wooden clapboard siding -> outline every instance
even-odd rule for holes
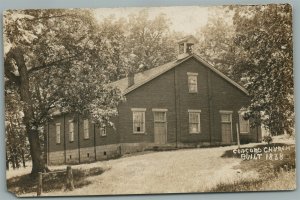
[[[51,152],[78,150],[79,160],[86,154],[101,158],[106,157],[106,151],[100,149],[103,146],[118,144],[126,144],[126,149],[130,143],[141,148],[148,144],[156,144],[160,145],[169,144],[182,146],[187,145],[207,144],[212,145],[227,143],[229,144],[237,142],[235,123],[239,123],[239,110],[249,104],[250,99],[246,92],[238,85],[208,65],[196,56],[191,56],[181,60],[175,61],[159,67],[158,73],[155,74],[155,68],[148,71],[139,73],[138,76],[141,83],[135,84],[129,89],[124,92],[127,101],[121,103],[118,107],[118,116],[112,119],[115,125],[116,129],[108,128],[106,136],[101,136],[99,128],[89,121],[90,138],[84,140],[83,122],[83,118],[79,117],[74,128],[74,142],[69,141],[69,132],[67,122],[75,116],[69,115],[57,115],[53,120],[48,123],[48,151]],[[140,108],[145,109],[145,133],[134,133],[133,128],[133,119],[132,108]],[[189,133],[189,117],[188,110],[201,110],[200,119],[201,133]],[[259,126],[255,128],[251,128],[249,134],[240,134],[240,139],[250,142],[256,142],[261,140],[261,131]],[[190,93],[188,86],[188,73],[192,73],[197,74],[197,93]],[[166,123],[154,121],[154,113],[153,109],[159,109],[166,110]],[[224,125],[221,121],[221,115],[220,110],[225,110],[232,111],[231,125]],[[55,138],[55,125],[58,121],[64,125],[61,131],[61,143],[56,145]],[[116,82],[124,88],[127,81],[126,78]],[[97,150],[101,150],[101,155],[97,155]],[[148,81],[143,81],[141,77],[145,77]],[[84,154],[79,150],[85,148]]]

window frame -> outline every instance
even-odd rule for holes
[[[189,122],[188,124],[189,134],[200,134],[201,132],[201,110],[197,110],[189,109],[188,112],[188,118]],[[191,126],[191,124],[195,124],[197,123],[192,123],[191,120],[191,114],[197,114],[198,116],[198,127],[197,125],[198,131],[196,132],[191,132],[190,124]]]
[[[56,138],[56,144],[60,144],[61,142],[61,123],[55,123]]]
[[[133,108],[131,109],[132,113],[132,122],[133,134],[145,134],[146,132],[145,127],[146,129],[145,113],[146,115],[146,108]],[[136,131],[135,128],[135,124],[134,117],[135,113],[141,113],[144,115],[142,116],[143,124],[142,131]]]
[[[105,127],[99,127],[99,133],[101,137],[106,137],[107,135],[107,128]],[[103,133],[104,133],[104,134],[103,135]]]
[[[84,139],[86,139],[86,140],[90,138],[89,129],[89,120],[88,119],[84,119],[83,122],[83,127]]]
[[[69,120],[69,142],[74,142],[74,137],[75,131],[74,127],[75,128],[74,124],[74,120]],[[71,124],[72,126],[72,132],[71,129]]]
[[[154,122],[162,122],[167,123],[167,113],[168,109],[153,108],[152,110],[153,114],[153,118]],[[155,114],[157,113],[164,113],[164,119],[162,120],[157,120]]]
[[[198,93],[198,73],[191,72],[187,72],[188,80],[188,87],[189,93]],[[191,85],[190,78],[195,78],[196,80],[195,79],[195,84]],[[191,86],[195,86],[196,90],[195,91],[191,90]]]
[[[232,117],[233,111],[225,110],[221,110],[219,111],[221,119],[221,123],[230,123],[232,126]],[[222,116],[223,115],[229,115],[230,117],[230,121],[223,121]]]
[[[219,111],[221,120],[219,121],[222,123],[220,123],[222,127],[223,122],[224,123],[230,124],[231,130],[231,143],[233,140],[233,132],[234,134],[233,129],[233,118],[232,120],[233,111],[229,110],[221,110]],[[224,121],[222,120],[222,116],[223,114],[227,114],[230,115],[230,121]],[[222,135],[222,132],[221,133]]]
[[[243,117],[243,115],[246,110],[242,110],[238,112],[239,116],[239,130],[240,134],[249,134],[250,132],[250,122],[249,118],[248,120],[245,120]],[[247,127],[248,131],[242,131],[241,128],[242,127],[241,124],[241,119],[247,123]]]

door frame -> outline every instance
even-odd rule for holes
[[[165,123],[164,121],[165,125],[165,142],[160,144],[167,144],[167,138],[168,140],[167,133],[168,133],[167,131],[168,127],[167,129],[168,125],[167,114],[168,109],[156,108],[154,108],[152,109],[153,113],[153,128],[154,142],[155,144],[155,139],[156,135],[155,130],[155,112],[161,112],[165,114]]]
[[[233,142],[233,137],[232,122],[232,117],[233,111],[227,110],[221,110],[219,111],[221,120],[220,119],[221,127],[221,135],[222,141],[221,141],[223,144],[223,139],[222,124],[224,123],[228,123],[229,125],[229,122],[222,122],[222,114],[225,114],[230,115],[230,123],[231,133],[230,131],[231,137],[230,137],[231,139],[230,144],[234,143]]]

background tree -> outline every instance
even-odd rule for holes
[[[130,15],[127,23],[126,38],[124,46],[124,57],[128,59],[125,62],[125,67],[130,68],[127,70],[136,72],[143,71],[163,64],[176,59],[176,38],[172,37],[173,35],[169,28],[169,23],[165,15],[161,14],[157,15],[154,19],[149,19],[149,15],[146,10],[142,10],[136,15]]]
[[[105,73],[106,77],[111,81],[118,80],[125,77],[127,72],[126,73],[125,63],[126,59],[124,51],[126,52],[125,47],[126,36],[128,33],[126,32],[127,28],[127,23],[126,19],[122,18],[117,19],[113,16],[105,18],[99,24],[99,29],[97,30],[98,40],[100,40],[106,45],[102,46],[105,47],[107,65],[102,66],[106,69],[101,73]]]
[[[24,114],[22,110],[22,104],[20,101],[20,96],[11,89],[7,89],[5,92],[5,106],[6,104],[5,111],[6,121],[5,125],[6,129],[6,166],[8,170],[11,165],[15,169],[21,166],[26,167],[26,162],[29,156],[28,145],[28,141],[25,134],[25,128],[22,123],[22,118]]]
[[[143,10],[138,13],[130,15],[126,17],[117,18],[112,15],[100,21],[100,25],[99,34],[106,42],[111,49],[110,53],[107,55],[107,59],[111,64],[106,70],[107,75],[111,81],[117,80],[125,77],[130,72],[134,73],[146,70],[163,64],[172,60],[176,59],[176,42],[178,38],[176,33],[169,30],[170,23],[164,14],[160,14],[154,18],[150,18],[147,10]]]
[[[287,4],[283,5],[251,6],[233,7],[235,14],[233,19],[236,30],[235,42],[239,50],[235,53],[238,59],[236,63],[234,71],[241,76],[243,82],[251,97],[251,103],[249,110],[248,117],[253,117],[256,119],[255,124],[263,123],[271,132],[271,134],[282,134],[285,132],[292,134],[294,126],[294,102],[293,93],[294,89],[293,76],[292,15],[292,9],[290,5]]]
[[[219,70],[242,85],[244,85],[249,92],[251,97],[251,102],[247,118],[251,117],[255,119],[253,125],[260,125],[262,124],[274,134],[281,134],[285,131],[292,133],[294,126],[293,74],[292,59],[292,13],[290,5],[270,5],[266,6],[226,6],[214,8],[206,26],[202,27],[197,33],[197,38],[199,38],[199,43],[196,47],[196,51],[206,60],[213,64]]]
[[[235,29],[232,18],[234,13],[226,6],[223,6],[208,10],[210,11],[207,23],[204,27],[202,27],[197,31],[196,36],[199,41],[195,47],[195,51],[203,58],[210,63],[219,70],[228,76],[238,82],[240,77],[235,77],[233,71],[233,67],[236,61],[236,54],[235,56],[236,47],[234,43]]]

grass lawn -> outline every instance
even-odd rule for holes
[[[171,193],[208,192],[228,192],[274,190],[290,190],[295,189],[295,145],[291,143],[281,143],[277,142],[274,146],[289,147],[289,149],[285,149],[283,159],[271,160],[263,153],[260,159],[242,160],[240,154],[233,151],[238,146],[232,146],[209,148],[183,149],[173,151],[153,152],[146,152],[135,155],[125,156],[118,159],[85,164],[76,165],[72,166],[74,177],[75,191],[64,191],[65,176],[51,176],[45,177],[43,192],[42,196],[98,195],[146,194]],[[26,168],[27,172],[16,172],[17,176],[10,170],[7,174],[7,182],[8,190],[20,196],[35,196],[37,180],[29,177],[30,168]],[[242,145],[240,150],[252,148],[263,148],[267,146],[265,144],[252,144]],[[65,169],[67,166],[49,166],[50,170],[58,170]]]
[[[13,177],[7,180],[7,187],[9,191],[17,195],[30,194],[36,195],[38,178],[37,177],[33,177],[29,174]],[[50,192],[64,189],[66,181],[66,174],[60,170],[53,170],[51,173],[43,175],[43,192]],[[95,168],[85,169],[86,170],[80,169],[72,169],[74,180],[74,188],[80,188],[86,185],[90,184],[90,181],[86,180],[87,177],[99,175],[105,171],[99,167],[93,167]]]
[[[241,169],[243,172],[253,170],[255,169],[259,174],[259,176],[254,178],[250,177],[239,179],[236,181],[229,183],[220,183],[214,188],[209,191],[214,192],[231,192],[254,191],[261,191],[284,190],[292,190],[296,189],[295,154],[295,145],[287,145],[283,143],[275,143],[269,145],[265,144],[253,146],[256,148],[262,149],[266,148],[268,149],[274,147],[287,147],[282,153],[283,156],[282,159],[275,160],[274,154],[280,154],[277,152],[263,152],[261,158],[257,159],[243,160],[237,168]],[[225,158],[240,157],[240,154],[234,154],[232,150],[226,151],[226,152],[221,156]],[[270,153],[274,155],[270,159]],[[249,153],[250,155],[254,155],[254,153]],[[246,148],[242,148],[241,151],[244,149]]]

